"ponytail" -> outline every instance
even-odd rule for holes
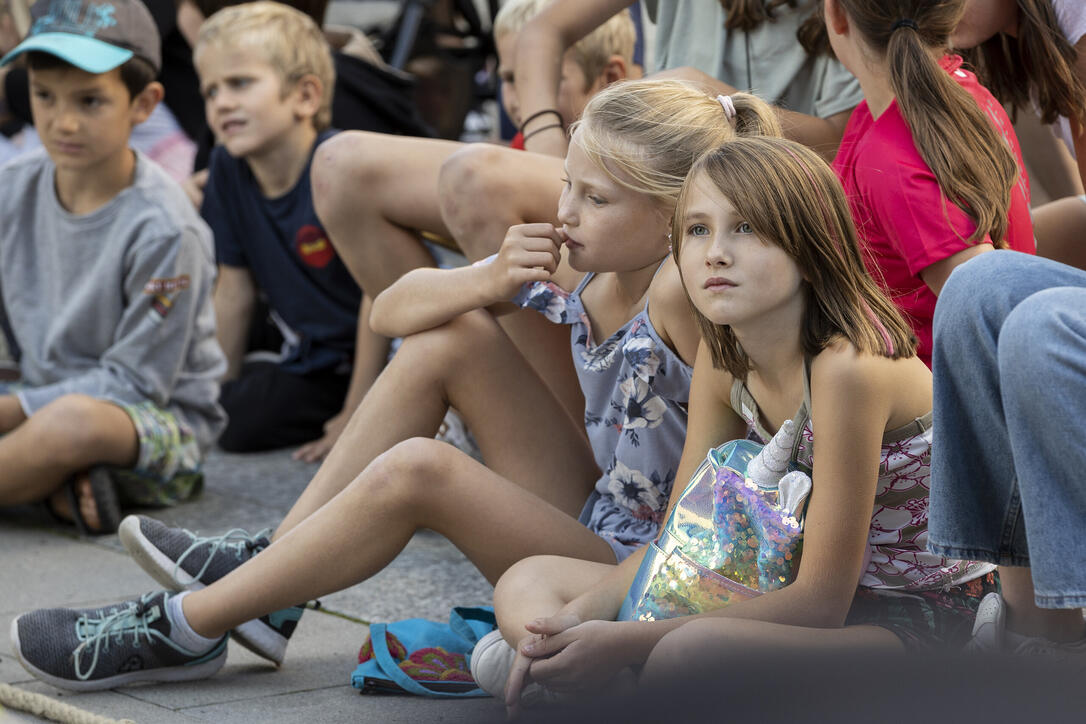
[[[970,95],[943,70],[932,56],[932,51],[946,48],[951,32],[960,20],[964,6],[963,0],[838,0],[853,24],[872,48],[885,54],[891,87],[920,155],[934,174],[945,196],[975,222],[976,229],[969,241],[980,242],[986,235],[997,248],[1004,248],[1012,189],[1017,181],[1019,170],[1013,153],[990,119]]]
[[[735,93],[728,98],[735,115],[726,111],[724,105],[696,84],[674,80],[638,80],[614,83],[598,93],[588,102],[579,121],[570,128],[582,150],[618,184],[655,198],[669,216],[692,164],[702,154],[738,137],[754,135],[781,136],[781,127],[775,110],[764,101],[748,93]]]

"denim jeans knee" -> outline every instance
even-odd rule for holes
[[[1058,607],[1086,605],[1086,486],[1077,485],[1086,466],[1086,428],[1076,424],[1086,406],[1086,272],[1011,251],[980,255],[951,275],[936,308],[933,371],[935,376],[934,431],[929,547],[944,556],[1032,566],[1038,605]]]

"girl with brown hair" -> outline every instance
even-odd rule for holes
[[[953,47],[963,49],[963,55],[997,99],[1019,112],[1036,113],[1042,123],[1049,124],[1077,161],[1078,178],[1086,184],[1086,21],[1086,5],[1079,0],[966,0],[965,12],[952,37]],[[1086,269],[1086,253],[1081,242],[1086,229],[1086,196],[1069,196],[1034,209],[1034,223],[1040,255]]]
[[[965,0],[825,0],[824,9],[830,44],[838,58],[858,78],[866,99],[853,111],[834,165],[850,203],[861,238],[867,267],[905,314],[919,340],[918,354],[930,367],[932,318],[938,293],[952,270],[972,257],[998,247],[1033,253],[1034,243],[1029,210],[1029,188],[1018,145],[1009,118],[994,97],[962,65],[962,58],[944,53],[965,8]]]
[[[546,553],[616,563],[654,537],[674,482],[685,435],[690,377],[699,337],[674,263],[669,255],[670,218],[690,166],[701,153],[741,136],[781,132],[774,112],[756,97],[742,94],[719,101],[677,80],[614,84],[591,98],[573,134],[556,215],[561,227],[542,222],[511,227],[498,254],[485,263],[449,270],[419,268],[407,274],[375,299],[372,321],[378,331],[406,339],[350,419],[350,425],[271,540],[237,531],[207,539],[137,515],[122,521],[120,537],[137,562],[163,585],[184,593],[156,592],[109,609],[41,611],[24,615],[13,624],[12,641],[23,664],[37,677],[65,688],[89,691],[139,681],[208,677],[224,664],[226,633],[279,664],[302,610],[290,606],[366,580],[393,560],[419,528],[447,536],[492,582],[522,557]],[[568,413],[497,324],[495,315],[515,310],[518,303],[565,329],[585,401],[576,419]],[[432,437],[450,404],[464,413],[487,465]],[[88,639],[78,639],[73,622],[82,616],[107,621]],[[143,663],[133,672],[128,662],[137,655]]]
[[[809,149],[784,139],[752,138],[733,141],[698,160],[687,179],[672,225],[673,251],[702,332],[691,388],[690,416],[680,475],[690,475],[713,446],[752,434],[764,442],[789,419],[802,419],[799,463],[812,462],[813,487],[806,512],[802,557],[794,583],[714,611],[666,620],[613,622],[639,564],[636,555],[617,567],[543,556],[518,563],[498,583],[494,600],[502,632],[520,650],[509,675],[506,704],[516,707],[523,682],[530,679],[556,691],[594,688],[608,682],[626,668],[643,666],[641,681],[720,670],[755,653],[777,650],[893,650],[963,644],[982,594],[995,588],[990,566],[941,558],[925,551],[929,484],[931,373],[917,358],[909,326],[865,271],[847,201],[830,167]]]

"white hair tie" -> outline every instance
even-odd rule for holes
[[[718,95],[716,99],[722,107],[726,118],[730,121],[736,117],[736,109],[732,97],[729,95]]]

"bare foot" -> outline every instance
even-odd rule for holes
[[[89,530],[96,531],[100,529],[101,523],[89,478],[85,472],[76,476],[75,489],[79,510]],[[68,497],[62,487],[52,493],[49,500],[49,504],[53,512],[63,519],[74,522],[75,517],[71,508]]]

